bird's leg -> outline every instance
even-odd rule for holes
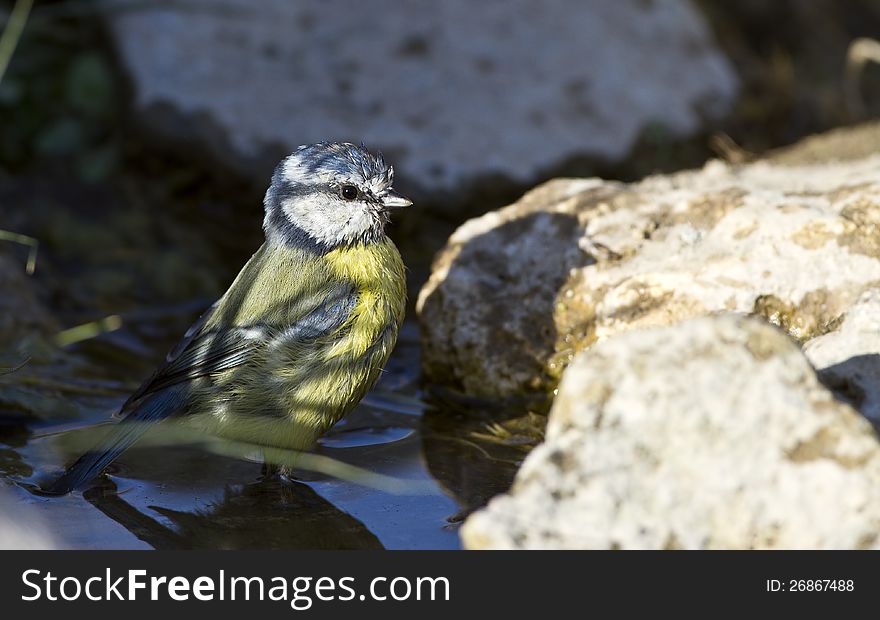
[[[279,468],[277,465],[264,461],[261,468],[260,481],[269,480],[277,477]]]
[[[276,480],[284,484],[288,484],[295,483],[294,470],[292,467],[272,463],[264,461],[261,470],[260,481]]]

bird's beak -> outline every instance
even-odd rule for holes
[[[386,209],[394,209],[408,207],[412,205],[412,201],[391,189],[387,189],[381,196],[382,205]]]

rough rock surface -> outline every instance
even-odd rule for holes
[[[618,160],[626,155],[641,132],[661,125],[673,137],[686,137],[701,128],[701,120],[723,114],[736,96],[737,82],[731,66],[715,46],[699,12],[686,0],[660,2],[581,0],[543,4],[524,0],[477,3],[459,0],[436,3],[314,1],[293,3],[286,0],[181,1],[151,9],[141,2],[110,14],[112,28],[124,64],[133,79],[137,104],[164,133],[186,142],[198,137],[212,144],[218,154],[252,159],[268,146],[287,149],[305,142],[341,138],[364,142],[387,150],[404,178],[428,190],[453,188],[473,177],[496,173],[526,183],[542,170],[575,155]]]
[[[846,311],[868,291],[880,287],[880,156],[807,166],[781,165],[766,161],[740,166],[711,161],[702,170],[652,177],[631,185],[590,179],[557,179],[535,189],[514,204],[463,224],[436,258],[432,276],[419,294],[418,307],[423,333],[423,362],[428,379],[455,386],[473,394],[494,397],[552,390],[571,356],[596,342],[632,328],[673,324],[687,318],[725,311],[758,314],[783,327],[802,344],[839,328]]]
[[[494,498],[485,509],[468,518],[461,532],[466,548],[645,548],[649,549],[760,548],[877,548],[880,529],[880,445],[870,424],[852,408],[836,400],[818,381],[811,366],[791,338],[760,320],[735,315],[693,319],[675,326],[633,331],[606,340],[578,358],[565,373],[548,423],[547,440],[527,457],[509,494]]]

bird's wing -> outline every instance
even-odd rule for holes
[[[257,350],[265,346],[277,338],[284,338],[286,342],[306,342],[330,333],[342,326],[357,302],[357,293],[352,285],[340,285],[331,290],[315,294],[311,299],[292,300],[291,306],[299,308],[301,313],[298,317],[288,317],[283,326],[269,322],[258,322],[246,325],[209,327],[211,316],[217,309],[216,303],[203,314],[168,355],[165,362],[128,400],[122,408],[122,413],[147,395],[181,383],[234,368],[247,362]]]
[[[268,345],[276,338],[283,338],[286,343],[310,341],[333,332],[344,324],[359,298],[353,285],[341,285],[310,297],[292,300],[291,306],[298,309],[298,317],[288,317],[284,326],[263,323],[244,326],[212,327],[211,317],[219,305],[209,308],[168,355],[165,362],[126,402],[120,410],[122,419],[103,443],[77,460],[46,491],[53,494],[65,494],[90,481],[144,433],[150,424],[176,414],[186,405],[188,381],[236,367],[247,362],[258,349]]]

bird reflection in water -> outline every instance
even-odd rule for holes
[[[148,507],[172,523],[170,527],[126,502],[117,492],[115,482],[104,477],[99,484],[88,489],[83,497],[105,515],[124,527],[139,539],[158,549],[383,549],[382,543],[362,523],[325,500],[308,485],[272,476],[248,484],[227,486],[222,499],[192,513],[155,506]]]

